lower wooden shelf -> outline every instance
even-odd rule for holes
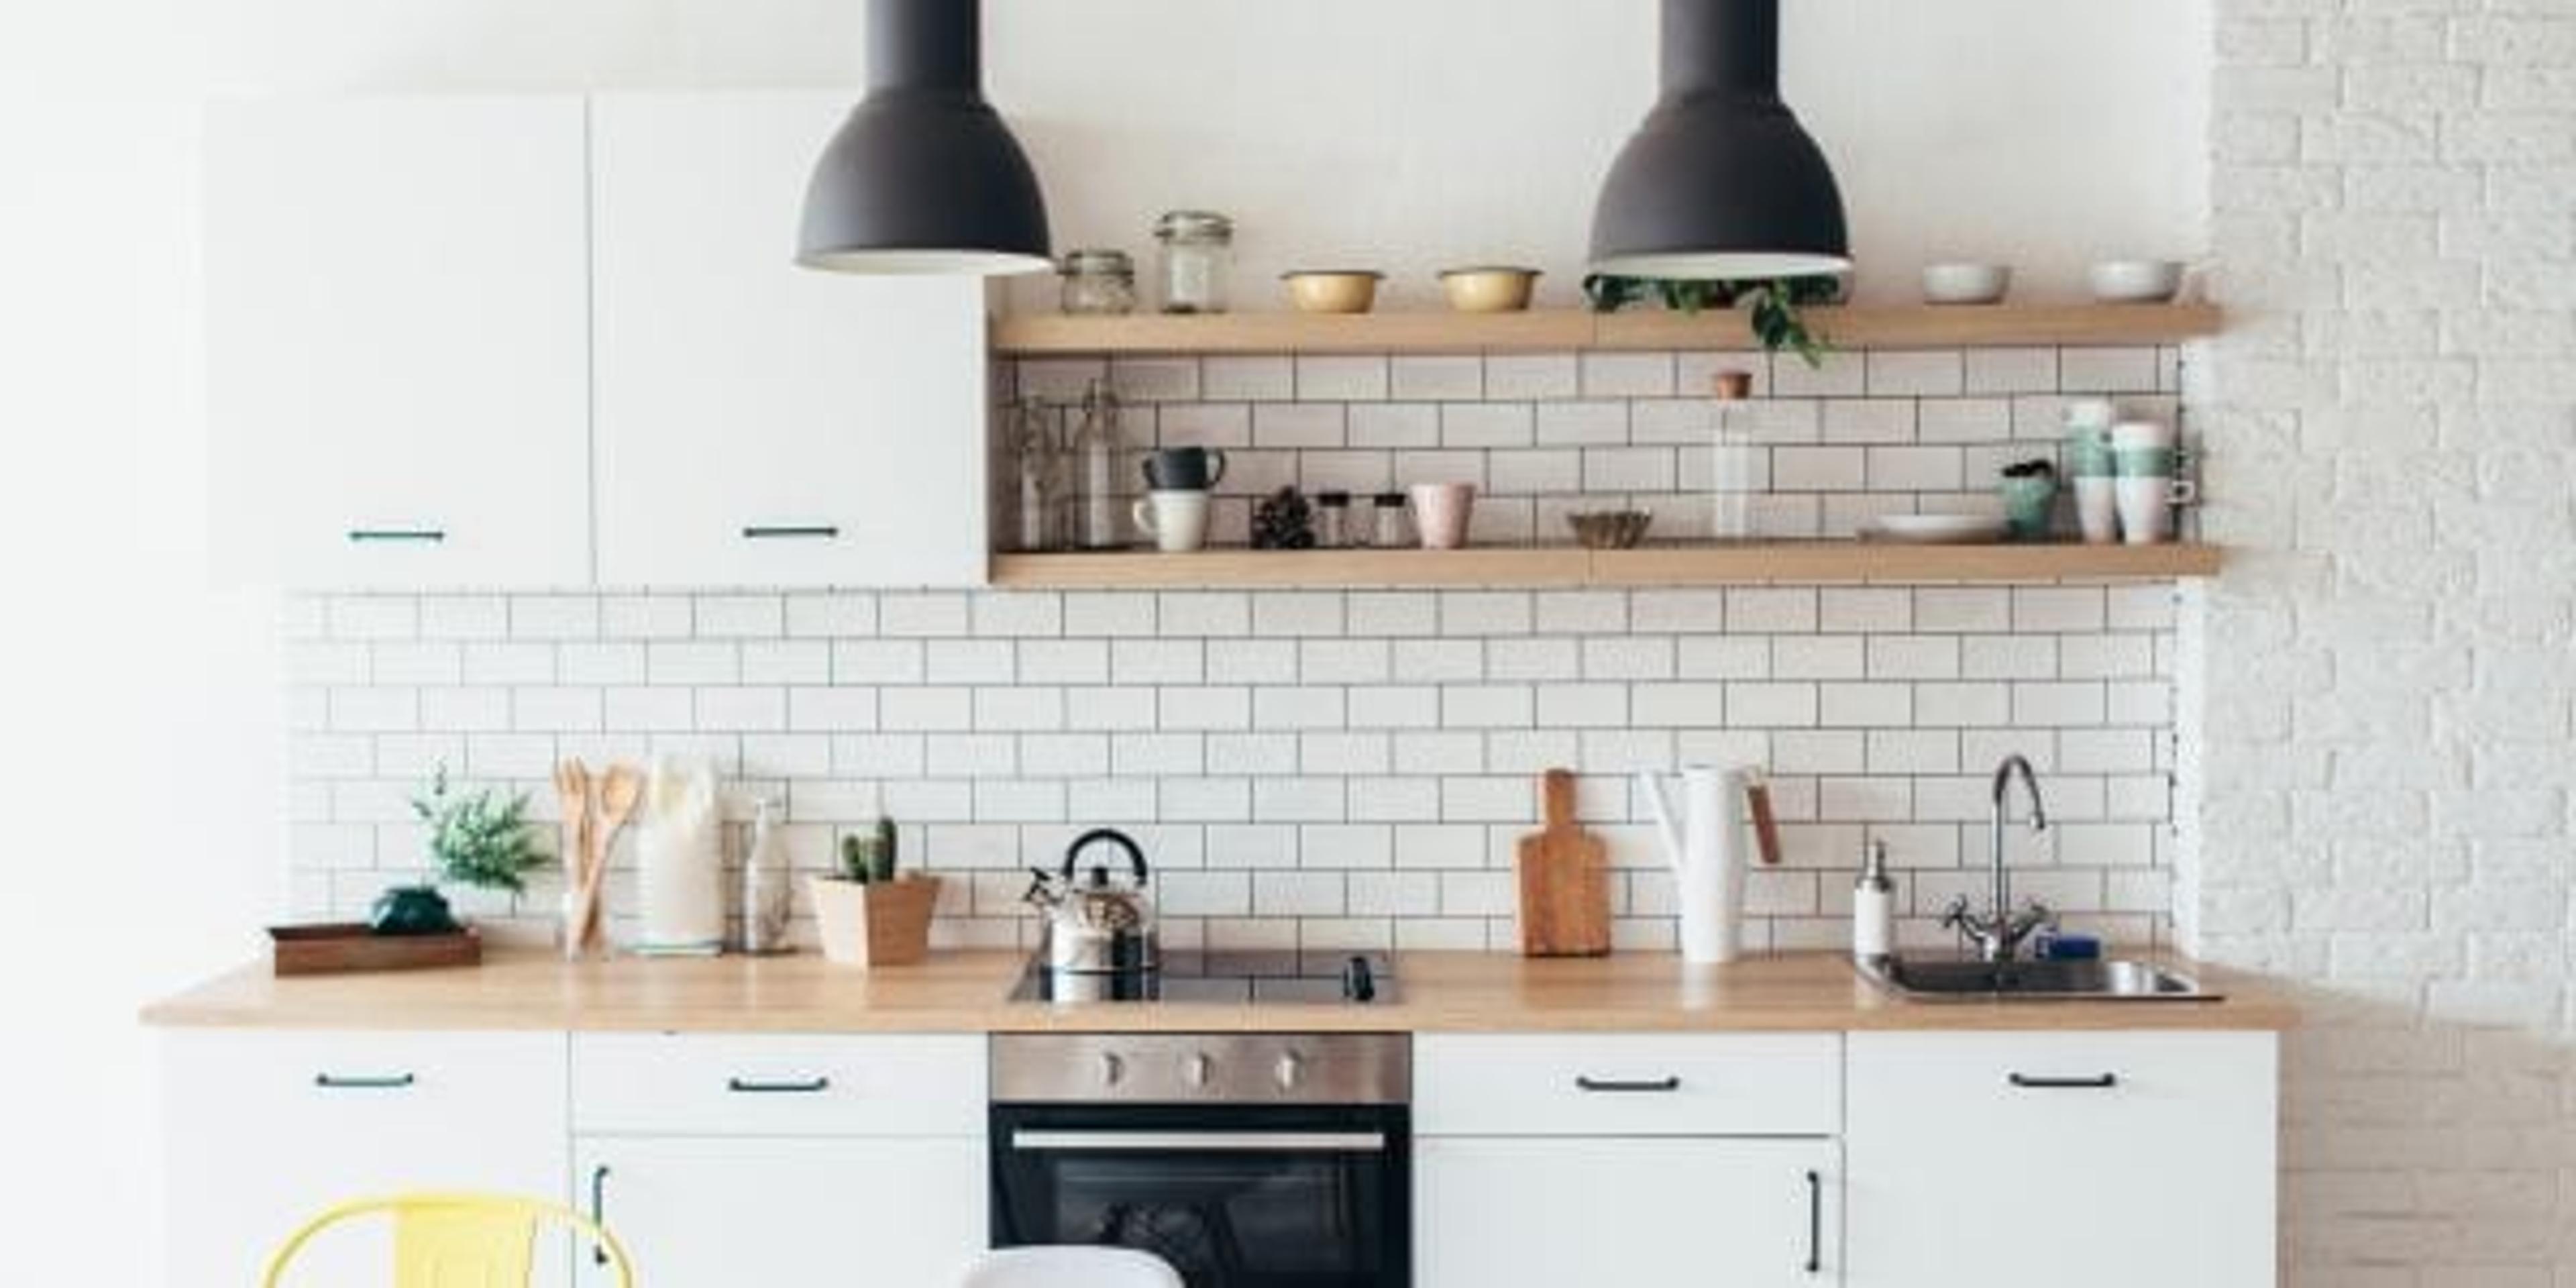
[[[1455,551],[1389,550],[1266,552],[1231,549],[1185,554],[1138,552],[997,555],[992,562],[992,585],[1019,589],[1104,589],[1222,587],[1639,587],[1783,583],[2065,582],[2199,578],[2216,574],[2224,563],[2221,548],[2206,545],[2112,546],[2057,544],[1918,546],[1841,541],[1650,546],[1630,551],[1590,551],[1573,547],[1502,547]]]

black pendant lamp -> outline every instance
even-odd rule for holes
[[[1662,0],[1662,97],[1615,162],[1599,199],[1593,227],[1592,272],[1619,276],[1691,280],[1760,280],[1842,272],[1850,267],[1848,231],[1841,197],[1827,158],[1779,97],[1780,0]]]
[[[852,273],[998,275],[1041,271],[1051,267],[1048,219],[1036,173],[1006,124],[981,94],[980,0],[869,0],[869,91],[825,149],[806,196],[797,262],[811,268]]]

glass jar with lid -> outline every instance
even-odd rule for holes
[[[1159,219],[1155,231],[1160,248],[1161,311],[1167,314],[1211,314],[1227,312],[1227,283],[1232,267],[1233,221],[1225,215],[1203,211],[1174,211]]]
[[[1108,248],[1069,251],[1060,263],[1062,314],[1078,316],[1121,316],[1134,312],[1137,302],[1134,260],[1125,252]]]

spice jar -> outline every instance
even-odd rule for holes
[[[1227,282],[1232,266],[1233,221],[1222,214],[1200,211],[1175,211],[1162,216],[1154,230],[1160,246],[1161,311],[1168,314],[1224,313],[1227,309]]]
[[[1125,251],[1106,249],[1070,251],[1061,261],[1061,313],[1077,316],[1118,316],[1133,313],[1137,303],[1134,261]]]
[[[1408,513],[1408,495],[1402,492],[1382,492],[1373,497],[1373,533],[1369,544],[1380,549],[1403,549],[1415,544]]]
[[[1316,494],[1315,532],[1317,547],[1323,549],[1346,549],[1353,544],[1354,525],[1351,520],[1351,495],[1346,491],[1327,490]]]

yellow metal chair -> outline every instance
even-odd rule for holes
[[[287,1269],[307,1243],[322,1232],[350,1219],[385,1214],[393,1221],[394,1288],[527,1288],[538,1234],[547,1224],[565,1226],[593,1242],[614,1268],[618,1288],[634,1288],[628,1254],[609,1231],[566,1206],[541,1200],[453,1193],[422,1193],[352,1201],[323,1212],[300,1229],[271,1257],[262,1280],[263,1288],[279,1288]]]

